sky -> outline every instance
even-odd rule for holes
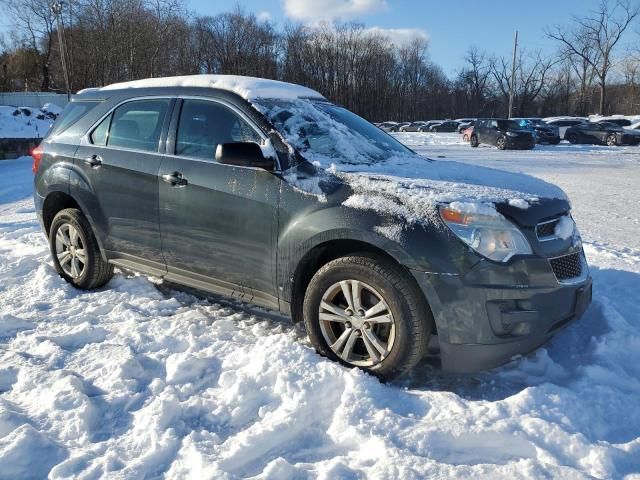
[[[443,68],[446,74],[453,74],[462,66],[465,53],[470,45],[477,45],[480,49],[496,55],[509,55],[513,47],[514,30],[519,30],[519,44],[527,50],[555,52],[555,44],[543,36],[545,27],[557,24],[569,24],[573,15],[583,15],[598,6],[601,0],[545,0],[527,1],[487,0],[483,2],[470,0],[242,0],[188,0],[189,8],[199,14],[214,14],[231,10],[238,4],[246,11],[255,13],[280,25],[290,21],[309,23],[325,20],[355,21],[371,28],[390,29],[391,37],[401,39],[416,35],[425,36],[429,41],[428,53],[432,60]]]

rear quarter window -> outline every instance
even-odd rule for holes
[[[48,135],[55,135],[65,130],[85,115],[100,102],[94,101],[75,101],[67,104],[53,125]]]

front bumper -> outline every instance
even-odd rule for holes
[[[454,372],[472,372],[489,369],[505,363],[517,354],[525,354],[543,344],[561,329],[581,317],[591,303],[592,282],[583,256],[585,275],[571,283],[560,283],[556,278],[547,259],[528,259],[515,262],[510,265],[498,265],[483,261],[465,276],[453,274],[440,274],[412,271],[429,302],[437,328],[443,370]]]

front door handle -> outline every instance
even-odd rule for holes
[[[102,165],[102,159],[99,155],[95,154],[85,159],[84,162],[88,165],[93,168],[96,168]]]
[[[175,187],[180,187],[188,185],[188,181],[184,178],[180,172],[174,172],[170,174],[166,174],[161,177],[163,181],[170,184]]]

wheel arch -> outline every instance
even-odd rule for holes
[[[52,222],[57,213],[67,208],[75,208],[79,210],[87,220],[90,226],[93,230],[94,235],[98,243],[103,260],[107,261],[101,239],[96,233],[91,217],[87,214],[86,210],[76,198],[66,192],[58,191],[53,191],[48,193],[43,202],[42,213],[42,220],[46,236],[48,237]]]
[[[291,278],[290,307],[291,317],[295,324],[303,320],[303,301],[307,287],[313,276],[318,270],[331,261],[350,254],[365,253],[381,257],[395,264],[403,270],[408,281],[413,283],[430,311],[431,307],[428,299],[413,275],[408,270],[401,258],[398,258],[397,252],[391,253],[381,246],[361,239],[353,238],[340,238],[325,241],[316,245],[305,253],[298,262]],[[430,315],[432,333],[437,333],[433,315]]]

